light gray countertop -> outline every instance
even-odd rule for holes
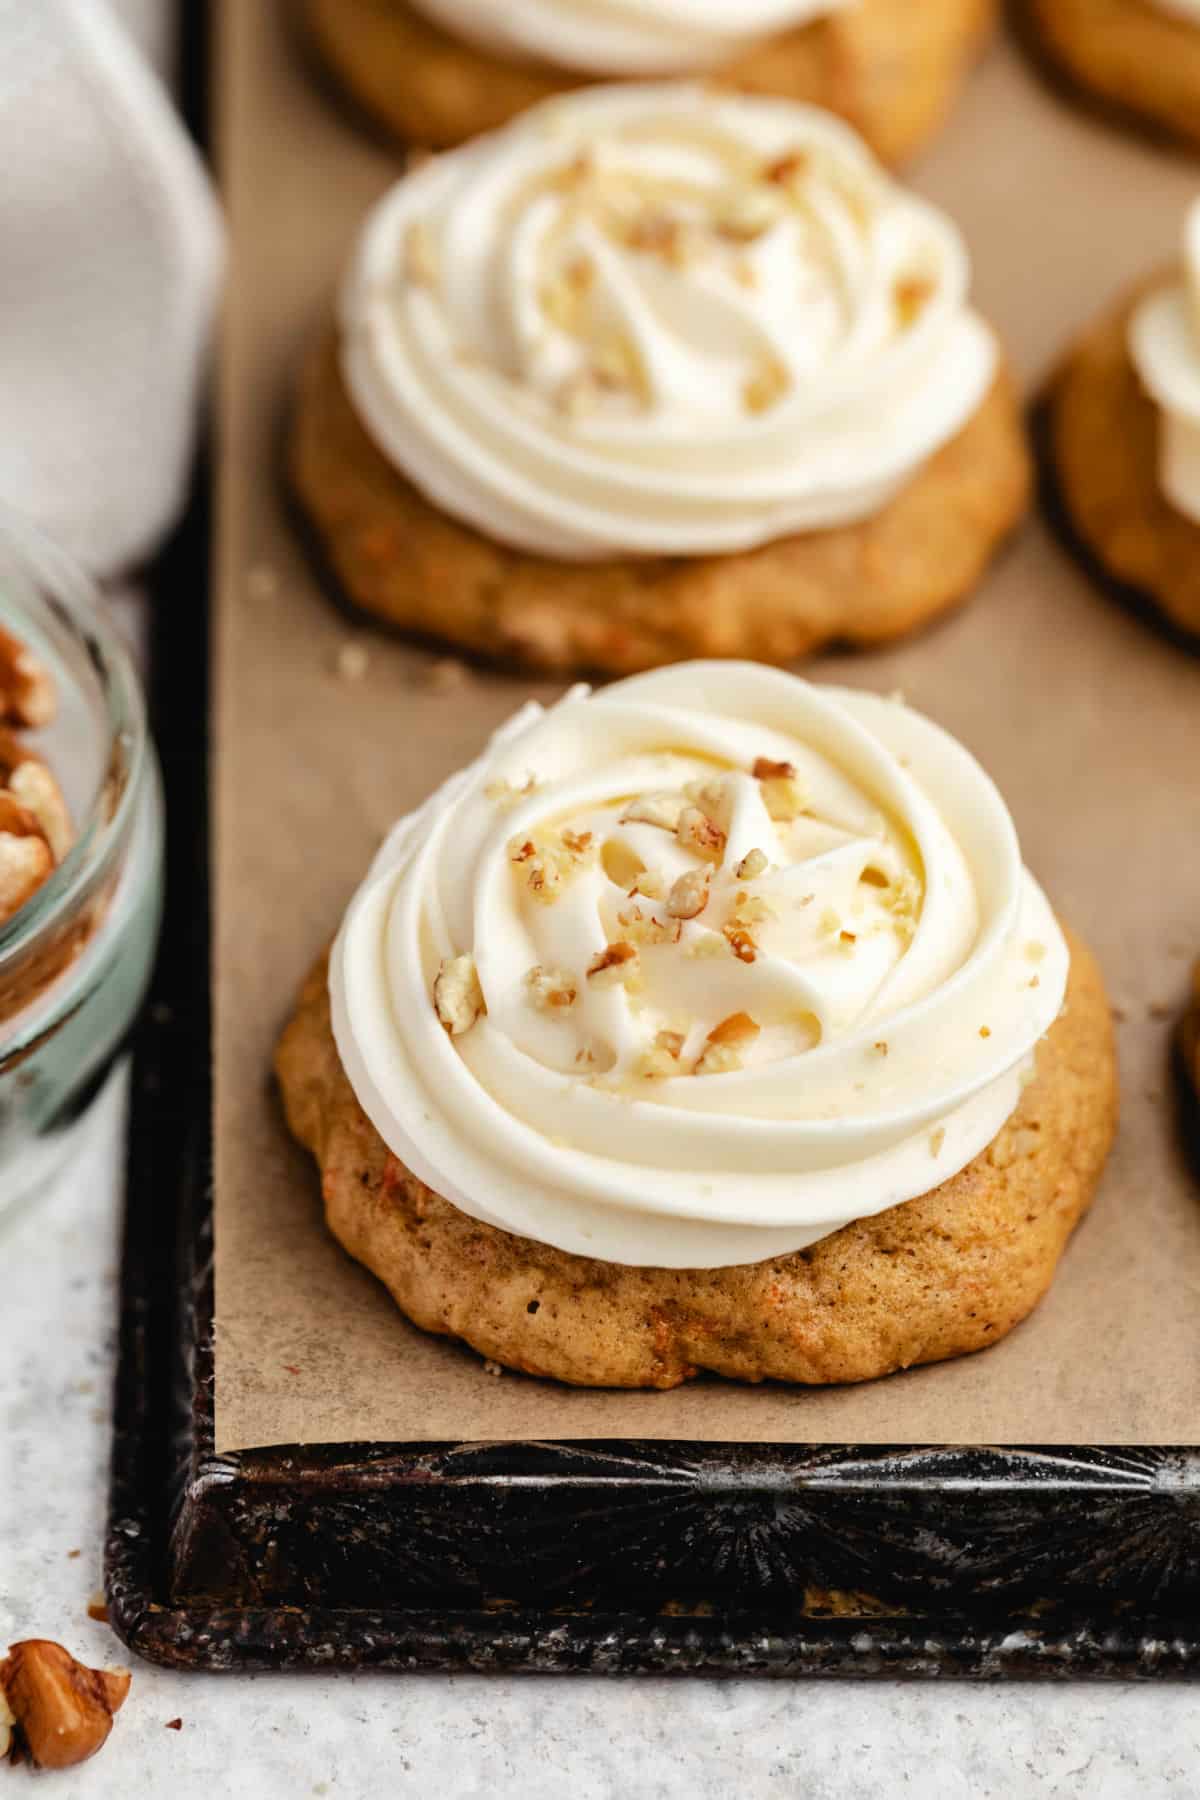
[[[1092,1800],[1194,1799],[1200,1789],[1200,1694],[1188,1687],[1081,1684],[1059,1686],[641,1679],[185,1676],[137,1664],[128,1702],[103,1753],[88,1766],[61,1774],[0,1773],[0,1795],[59,1793],[126,1800],[211,1800],[214,1791],[249,1800],[412,1795],[541,1797],[676,1796],[737,1800],[770,1793],[822,1800],[910,1794],[929,1800],[1010,1800],[1014,1796],[1077,1796]],[[100,1576],[116,1308],[123,1091],[111,1087],[91,1119],[76,1161],[50,1193],[0,1232],[0,1647],[29,1634],[55,1637],[95,1665],[124,1662],[123,1646],[85,1611]]]

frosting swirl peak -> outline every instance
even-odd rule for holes
[[[342,372],[358,414],[384,455],[437,506],[490,538],[536,554],[577,560],[744,551],[791,533],[839,525],[875,513],[977,410],[995,374],[993,336],[967,307],[968,259],[959,235],[940,213],[894,185],[847,126],[818,110],[676,85],[587,89],[533,109],[501,132],[429,163],[397,184],[372,214],[342,297]]]
[[[471,1215],[567,1250],[629,1264],[694,1267],[752,1261],[801,1248],[850,1221],[919,1195],[956,1172],[993,1138],[1016,1105],[1023,1068],[1063,1002],[1069,953],[1045,900],[1021,865],[1013,825],[995,789],[963,749],[900,703],[811,685],[754,664],[693,664],[620,683],[594,696],[576,688],[552,711],[524,708],[477,761],[397,827],[348,913],[333,956],[331,983],[338,1048],[360,1102],[391,1149],[425,1182]]]

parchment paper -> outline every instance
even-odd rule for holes
[[[1094,588],[1035,518],[969,606],[948,623],[890,653],[822,659],[813,674],[906,695],[966,742],[994,775],[1012,807],[1028,861],[1072,923],[1098,948],[1117,1005],[1125,1103],[1121,1137],[1094,1211],[1069,1249],[1049,1298],[1027,1324],[985,1354],[852,1389],[813,1391],[698,1383],[669,1395],[582,1392],[484,1369],[477,1356],[409,1328],[382,1289],[324,1234],[314,1165],[287,1137],[268,1072],[272,1047],[302,974],[330,935],[384,828],[466,758],[529,692],[547,699],[559,690],[482,673],[449,695],[419,684],[430,654],[353,626],[320,590],[280,503],[277,441],[290,377],[307,335],[318,324],[364,208],[395,173],[394,154],[363,136],[322,92],[284,26],[281,5],[227,3],[221,11],[221,154],[233,229],[234,273],[221,377],[215,787],[217,1449],[321,1441],[621,1437],[820,1442],[1200,1444],[1200,1189],[1185,1160],[1168,1060],[1169,1011],[1182,1005],[1189,956],[1200,951],[1200,664]],[[973,247],[977,301],[999,325],[1030,391],[1078,327],[1117,289],[1174,254],[1183,208],[1200,184],[1200,166],[1082,117],[1044,90],[1010,44],[990,52],[946,135],[910,179],[959,218]],[[336,674],[338,652],[353,635],[369,649],[369,670],[359,683]]]

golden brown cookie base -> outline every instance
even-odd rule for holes
[[[1074,533],[1107,574],[1155,603],[1176,627],[1189,634],[1200,634],[1200,526],[1170,506],[1158,481],[1159,413],[1143,391],[1127,347],[1130,314],[1153,283],[1143,285],[1088,330],[1057,374],[1048,395],[1047,419],[1050,457],[1058,492]]]
[[[1075,939],[1067,1008],[1039,1048],[1037,1074],[999,1138],[967,1168],[925,1196],[847,1227],[803,1252],[750,1265],[695,1272],[634,1268],[574,1256],[476,1222],[419,1182],[386,1148],[355,1099],[332,1040],[324,963],[312,971],[277,1051],[276,1065],[291,1129],[319,1161],[327,1223],[344,1248],[381,1278],[402,1310],[426,1331],[462,1338],[482,1355],[516,1369],[586,1386],[671,1388],[705,1370],[744,1381],[775,1379],[806,1384],[851,1383],[994,1344],[1026,1316],[1046,1291],[1071,1231],[1090,1203],[1116,1126],[1116,1079],[1110,1015],[1098,967],[1089,952]]]
[[[853,9],[770,40],[713,78],[741,90],[825,106],[848,119],[886,162],[907,158],[939,128],[995,16],[995,0],[864,0]],[[529,106],[584,83],[570,72],[505,63],[451,38],[399,0],[300,0],[301,17],[319,57],[355,102],[394,135],[406,141],[446,148],[503,124]]]
[[[1053,69],[1100,104],[1146,126],[1179,137],[1200,149],[1200,29],[1188,20],[1157,9],[1146,0],[1021,0],[1021,11],[1031,39]]]
[[[359,422],[342,384],[334,335],[328,333],[303,369],[287,452],[291,485],[342,590],[355,605],[399,627],[448,640],[472,652],[548,671],[597,670],[621,675],[688,657],[745,657],[785,664],[833,640],[872,645],[906,634],[957,604],[974,588],[998,546],[1028,506],[1030,458],[1013,383],[1003,372],[979,411],[886,508],[861,524],[786,538],[751,552],[727,556],[580,564],[530,556],[491,541],[432,506],[382,455]]]

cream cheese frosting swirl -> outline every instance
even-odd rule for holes
[[[537,555],[576,560],[742,552],[784,535],[857,521],[879,510],[976,411],[993,380],[998,353],[990,330],[967,308],[968,255],[949,220],[890,181],[849,128],[814,108],[673,85],[593,88],[540,105],[500,132],[428,163],[390,190],[370,217],[342,295],[342,374],[358,415],[383,454],[437,507],[492,539]]]
[[[790,30],[841,9],[848,0],[745,0],[732,8],[726,0],[501,0],[413,0],[416,10],[455,37],[506,60],[530,61],[591,75],[634,76],[673,75],[720,67],[753,42]]]
[[[577,687],[550,711],[527,705],[479,757],[394,830],[346,915],[330,965],[334,1028],[341,1059],[360,1103],[392,1152],[425,1183],[474,1218],[569,1251],[629,1265],[712,1268],[785,1254],[937,1186],[981,1152],[1013,1112],[1035,1048],[1063,1005],[1069,952],[1044,896],[1022,866],[1013,822],[995,788],[964,748],[900,702],[810,684],[760,665],[700,662],[628,680],[594,694]]]
[[[1166,499],[1181,513],[1200,524],[1200,200],[1188,212],[1184,235],[1184,266],[1181,279],[1157,290],[1139,305],[1131,320],[1129,339],[1131,356],[1148,394],[1160,410],[1159,481]]]

